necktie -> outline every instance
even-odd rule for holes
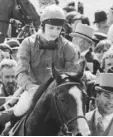
[[[102,136],[102,135],[104,132],[104,126],[102,120],[102,118],[99,118],[99,123],[98,121],[97,127],[98,135],[101,136]]]

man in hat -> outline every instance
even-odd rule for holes
[[[75,3],[76,2],[72,1],[68,3],[67,3],[66,7],[63,8],[63,10],[64,10],[66,14],[73,11],[76,11],[75,4]]]
[[[76,46],[74,47],[78,47],[78,52],[80,52],[80,55],[85,57],[86,59],[86,61],[91,62],[92,58],[92,55],[91,55],[87,57],[87,53],[90,51],[92,51],[94,47],[92,46],[94,46],[94,42],[92,38],[94,33],[94,29],[91,27],[85,24],[83,24],[79,23],[79,25],[78,23],[74,31],[75,32],[70,33],[70,35],[72,38],[72,43]]]
[[[113,128],[112,130],[113,126],[113,82],[112,84],[113,78],[113,74],[111,73],[100,73],[99,77],[99,81],[98,85],[95,85],[96,97],[96,107],[97,105],[96,109],[90,112],[86,113],[86,118],[88,122],[92,137],[93,136],[100,136],[104,135],[109,136],[113,136]]]
[[[95,19],[94,22],[96,25],[96,32],[100,32],[106,34],[107,34],[109,27],[107,24],[107,16],[106,12],[102,10],[98,10],[97,12],[96,10],[94,17],[95,15]]]

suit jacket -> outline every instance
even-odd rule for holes
[[[88,123],[91,133],[92,136],[98,136],[98,131],[96,127],[95,116],[95,114],[96,110],[94,110],[88,113],[86,113],[86,118],[88,122]],[[110,123],[107,128],[103,134],[103,136],[113,136],[113,117]]]

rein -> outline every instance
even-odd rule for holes
[[[60,112],[59,108],[58,107],[56,93],[54,96],[54,102],[55,106],[59,119],[61,123],[61,129],[64,134],[65,135],[72,136],[73,135],[72,132],[70,132],[68,128],[69,124],[70,124],[74,121],[75,121],[80,118],[84,118],[86,120],[85,116],[80,115],[71,119],[65,123],[62,118]],[[81,83],[73,82],[69,82],[64,84],[59,85],[52,90],[56,89],[54,90],[56,90],[61,87],[65,85],[78,85]]]

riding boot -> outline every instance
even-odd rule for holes
[[[13,111],[13,109],[10,109],[0,112],[0,125],[3,125],[8,122],[12,120],[13,117],[15,117]]]

